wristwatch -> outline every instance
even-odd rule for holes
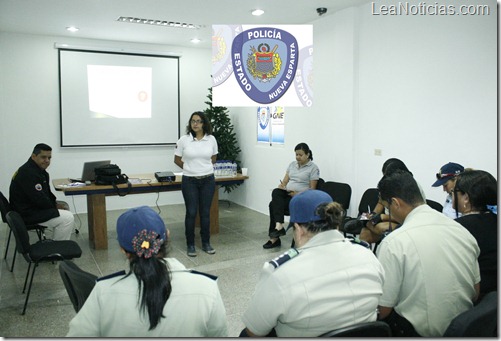
[[[370,218],[371,221],[374,226],[378,224],[382,221],[381,214],[377,214]]]

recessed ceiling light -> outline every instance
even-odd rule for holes
[[[197,38],[194,38],[190,40],[192,43],[197,44],[201,42],[201,40]]]
[[[260,9],[256,9],[252,11],[252,15],[256,16],[260,16],[265,13],[264,12],[264,11]]]
[[[66,27],[66,31],[67,30],[71,32],[75,32],[79,31],[79,28],[72,26],[70,27]]]
[[[164,20],[152,19],[143,18],[129,17],[119,17],[116,21],[127,23],[136,23],[152,25],[159,26],[174,27],[192,29],[198,29],[204,26],[190,23],[184,23]]]

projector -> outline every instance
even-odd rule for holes
[[[161,172],[155,172],[155,178],[156,178],[158,182],[174,182],[175,180],[175,176],[173,172],[169,171],[165,171]]]

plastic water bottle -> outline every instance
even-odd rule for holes
[[[237,176],[237,166],[236,162],[233,162],[232,165],[232,176],[235,177]]]

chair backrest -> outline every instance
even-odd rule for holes
[[[445,337],[497,337],[497,314],[498,294],[496,290],[485,295],[478,304],[469,310],[460,314],[453,319],[444,334]]]
[[[18,212],[14,211],[9,211],[6,216],[7,222],[16,239],[16,247],[19,253],[23,254],[24,258],[28,257],[31,245],[30,244],[28,231],[24,222],[22,218]]]
[[[369,213],[373,211],[378,202],[379,198],[379,192],[377,188],[368,188],[363,194],[358,207],[358,213],[359,217],[362,213],[367,212],[368,206],[372,210],[367,213]]]
[[[375,321],[369,322],[356,324],[351,326],[341,328],[325,333],[319,337],[391,337],[391,331],[390,326],[386,323],[382,321]]]
[[[76,312],[77,312],[81,309],[94,287],[96,282],[97,276],[96,276],[81,269],[74,263],[72,261],[64,260],[59,263],[59,271],[67,292]]]
[[[440,212],[444,211],[443,210],[443,206],[439,203],[435,201],[428,199],[426,199],[426,203],[432,208]]]
[[[345,210],[348,210],[351,198],[352,190],[350,184],[328,181],[320,185],[318,189],[323,191],[327,193],[332,197],[333,201],[340,203]]]
[[[11,211],[11,208],[8,200],[0,191],[0,211],[3,223],[7,223],[6,216],[9,211]]]

